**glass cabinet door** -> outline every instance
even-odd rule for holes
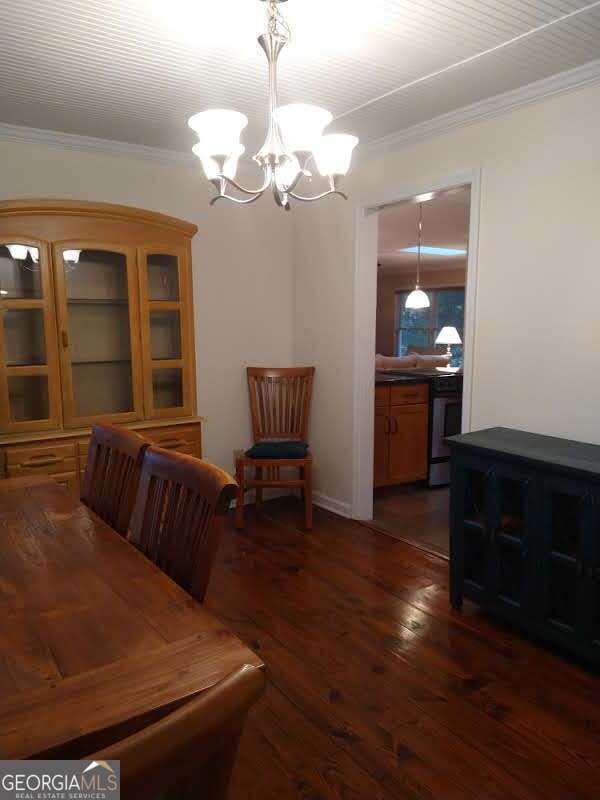
[[[194,407],[192,379],[193,374],[191,336],[191,290],[186,253],[183,248],[159,247],[142,248],[138,251],[140,282],[142,338],[146,414],[150,417],[183,416],[192,415]]]
[[[59,302],[60,340],[63,368],[63,401],[66,427],[90,424],[99,417],[124,422],[142,418],[142,404],[136,264],[134,250],[125,247],[86,242],[71,242],[55,247],[55,263]]]
[[[0,243],[0,358],[2,371],[0,377],[0,422],[2,430],[12,432],[53,428],[60,424],[60,412],[54,302],[49,265],[49,252],[46,245],[40,242],[24,241],[17,237]]]

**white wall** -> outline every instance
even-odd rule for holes
[[[353,357],[354,321],[355,217],[359,203],[470,169],[482,169],[479,265],[472,428],[502,425],[600,443],[600,379],[598,347],[600,340],[600,232],[598,191],[600,186],[600,86],[596,85],[555,97],[361,162],[347,187],[351,194],[350,203],[332,201],[294,209],[294,360],[317,365],[311,441],[316,461],[316,490],[344,504],[352,501]]]
[[[197,224],[199,229],[193,243],[193,269],[198,378],[199,412],[208,419],[203,427],[205,457],[231,471],[233,449],[249,445],[250,438],[249,411],[244,369],[247,364],[279,366],[290,364],[292,356],[292,303],[291,224],[289,216],[277,209],[268,197],[245,209],[224,204],[210,208],[208,204],[212,187],[205,181],[199,166],[174,166],[121,156],[87,152],[44,145],[0,141],[0,199],[24,197],[52,197],[113,202],[162,212]]]

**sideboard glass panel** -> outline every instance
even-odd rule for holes
[[[146,260],[147,265],[148,293],[148,299],[151,301],[179,301],[178,256],[167,254],[148,254]]]
[[[81,417],[96,415],[124,413],[134,410],[131,346],[131,337],[126,255],[105,250],[82,250],[63,253],[75,415]]]
[[[155,409],[172,408],[177,408],[183,406],[183,380],[181,368],[162,368],[158,369],[154,369],[152,373],[153,405]]]
[[[10,417],[12,422],[22,422],[48,419],[50,415],[48,385],[48,375],[34,375],[22,376],[8,376],[8,386]]]
[[[30,309],[13,309],[3,311],[6,354],[6,362],[8,366],[42,365],[46,363],[46,348],[44,328],[44,315],[43,310],[38,308]]]
[[[583,520],[583,508],[582,498],[577,494],[564,493],[556,490],[551,494],[552,550],[556,553],[574,558],[578,556],[579,551]]]
[[[172,311],[150,311],[150,318],[151,350],[151,358],[155,360],[181,359],[181,346],[180,315],[178,310]]]
[[[0,245],[0,297],[8,299],[38,299],[42,297],[42,288],[41,275],[39,263],[40,255],[38,248],[28,245],[16,243]]]
[[[525,527],[525,504],[527,484],[520,480],[511,478],[504,476],[498,478],[499,484],[498,488],[499,492],[500,512],[500,528],[502,532],[511,536],[519,538],[523,538]]]

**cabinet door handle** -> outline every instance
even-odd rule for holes
[[[64,349],[68,348],[69,344],[69,338],[68,333],[65,329],[61,330],[61,339],[62,345]]]
[[[392,417],[391,420],[393,424],[392,430],[392,434],[396,434],[398,431],[398,423],[396,417]]]
[[[21,467],[37,467],[50,466],[50,465],[62,462],[64,459],[63,457],[56,455],[51,455],[47,456],[32,456],[29,460],[22,462]]]

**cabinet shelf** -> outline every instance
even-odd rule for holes
[[[68,298],[67,301],[68,305],[109,305],[124,306],[128,305],[128,300],[124,298]]]
[[[71,362],[73,366],[91,365],[110,364],[131,364],[131,359],[106,359],[102,360],[80,360]]]

